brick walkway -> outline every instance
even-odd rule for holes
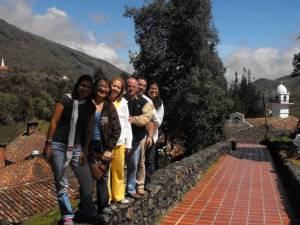
[[[291,219],[292,217],[287,202],[287,198],[282,188],[277,175],[272,167],[271,158],[267,149],[260,147],[253,148],[244,146],[231,155],[227,155],[221,158],[217,164],[209,170],[196,186],[184,196],[183,200],[172,209],[168,213],[161,221],[160,225],[189,225],[194,224],[207,225],[283,225],[300,224]]]

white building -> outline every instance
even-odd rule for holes
[[[275,117],[287,118],[289,115],[289,105],[294,104],[289,102],[290,96],[290,92],[288,92],[286,87],[281,83],[281,84],[277,86],[276,90],[273,90],[272,99],[272,116]]]

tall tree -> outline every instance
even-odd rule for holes
[[[230,91],[230,95],[234,102],[233,106],[231,110],[231,111],[235,111],[240,112],[244,114],[248,117],[258,117],[263,116],[263,109],[261,93],[257,91],[255,86],[251,81],[251,70],[243,67],[243,74],[239,83],[237,77],[237,72],[235,73],[236,77],[235,81],[231,84]]]
[[[210,0],[172,0],[168,1],[160,0],[153,0],[139,9],[135,8],[127,9],[125,14],[134,18],[136,34],[136,41],[140,46],[140,51],[134,62],[134,66],[138,73],[145,76],[150,79],[154,78],[160,82],[162,98],[166,107],[166,114],[165,119],[168,132],[173,138],[179,138],[183,139],[189,153],[201,147],[209,145],[218,141],[222,138],[222,131],[230,102],[227,93],[227,84],[224,76],[225,70],[220,59],[217,54],[216,47],[218,40],[217,32],[212,22],[211,8],[211,4]]]
[[[292,73],[291,76],[294,77],[299,76],[300,74],[300,53],[296,54],[295,53],[293,60],[293,62],[292,63],[294,68]]]

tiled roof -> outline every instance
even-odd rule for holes
[[[23,135],[19,136],[6,146],[6,158],[8,161],[15,162],[20,162],[25,161],[26,158],[31,155],[32,151],[35,150],[39,150],[41,153],[43,149],[46,137],[44,136],[46,135],[37,132],[30,135]]]
[[[227,123],[225,126],[229,132],[230,137],[235,139],[237,143],[241,143],[258,144],[262,142],[265,138],[266,133],[267,129],[265,125],[265,118],[248,118],[244,120],[247,122],[237,125]],[[288,118],[272,117],[267,117],[267,122],[270,132],[274,129],[287,129],[293,132],[297,129],[298,118],[297,118],[293,116],[289,116]],[[249,124],[247,128],[247,123]],[[252,127],[249,126],[254,126]]]
[[[231,137],[234,138],[237,143],[260,144],[265,138],[265,134],[266,136],[267,131],[271,131],[273,128],[270,126],[269,125],[267,130],[267,127],[264,125],[259,125],[261,126],[257,126],[241,130],[236,131],[231,133]]]
[[[241,130],[252,127],[249,123],[245,122],[239,123],[230,123],[228,122],[226,123],[224,128],[229,132],[232,133],[230,132],[235,132],[239,130]]]
[[[50,210],[57,206],[57,203],[55,189],[52,171],[50,165],[42,158],[37,157],[26,161],[7,166],[1,170],[0,175],[0,221],[3,220],[11,222],[20,222],[25,220],[29,217],[38,213],[42,213]],[[68,171],[70,187],[69,192],[72,199],[79,197],[78,188],[78,183],[74,175],[71,171]]]
[[[20,163],[9,165],[2,169],[0,173],[0,190],[4,189],[9,187],[16,186],[26,183],[37,181],[45,180],[46,179],[53,178],[52,172],[49,164],[44,160],[40,158],[35,158],[31,160],[30,160]]]
[[[23,221],[32,216],[38,213],[42,213],[50,210],[57,206],[56,196],[53,175],[50,165],[42,158],[36,157],[36,158],[7,166],[0,171],[0,222],[3,218],[6,221],[17,223]],[[78,188],[78,183],[73,173],[70,170],[69,175],[70,179],[69,180],[70,185],[69,192],[72,199],[79,197]]]
[[[278,129],[287,129],[293,132],[295,131],[297,127],[297,123],[299,119],[293,116],[290,116],[286,118],[274,117],[267,117],[267,123],[271,125],[273,128]],[[265,124],[265,118],[249,118],[245,120],[250,124],[254,126],[259,126]]]
[[[49,178],[49,179],[42,181],[34,182],[1,190],[0,191],[0,220],[3,219],[6,221],[17,223],[21,222],[36,214],[46,212],[52,209],[57,206],[57,202],[54,183],[53,179]],[[69,190],[70,195],[73,200],[78,196],[77,187],[72,181]]]

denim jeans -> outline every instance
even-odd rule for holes
[[[67,157],[66,150],[67,146],[65,144],[57,142],[52,143],[51,165],[54,176],[55,183],[58,201],[59,207],[63,218],[73,218],[74,214],[67,191],[69,185],[67,175],[67,168],[69,165],[74,172],[78,180],[80,187],[80,200],[79,209],[83,216],[88,217],[95,215],[96,211],[92,198],[92,187],[93,181],[91,176],[89,167],[87,163],[83,165],[80,163],[80,159],[81,145],[75,145],[72,152],[73,153],[70,162],[66,167]]]
[[[132,194],[136,193],[136,179],[138,160],[139,162],[140,151],[141,147],[139,142],[135,139],[133,139],[132,144],[132,150],[126,155],[127,173],[126,190],[128,194]]]

